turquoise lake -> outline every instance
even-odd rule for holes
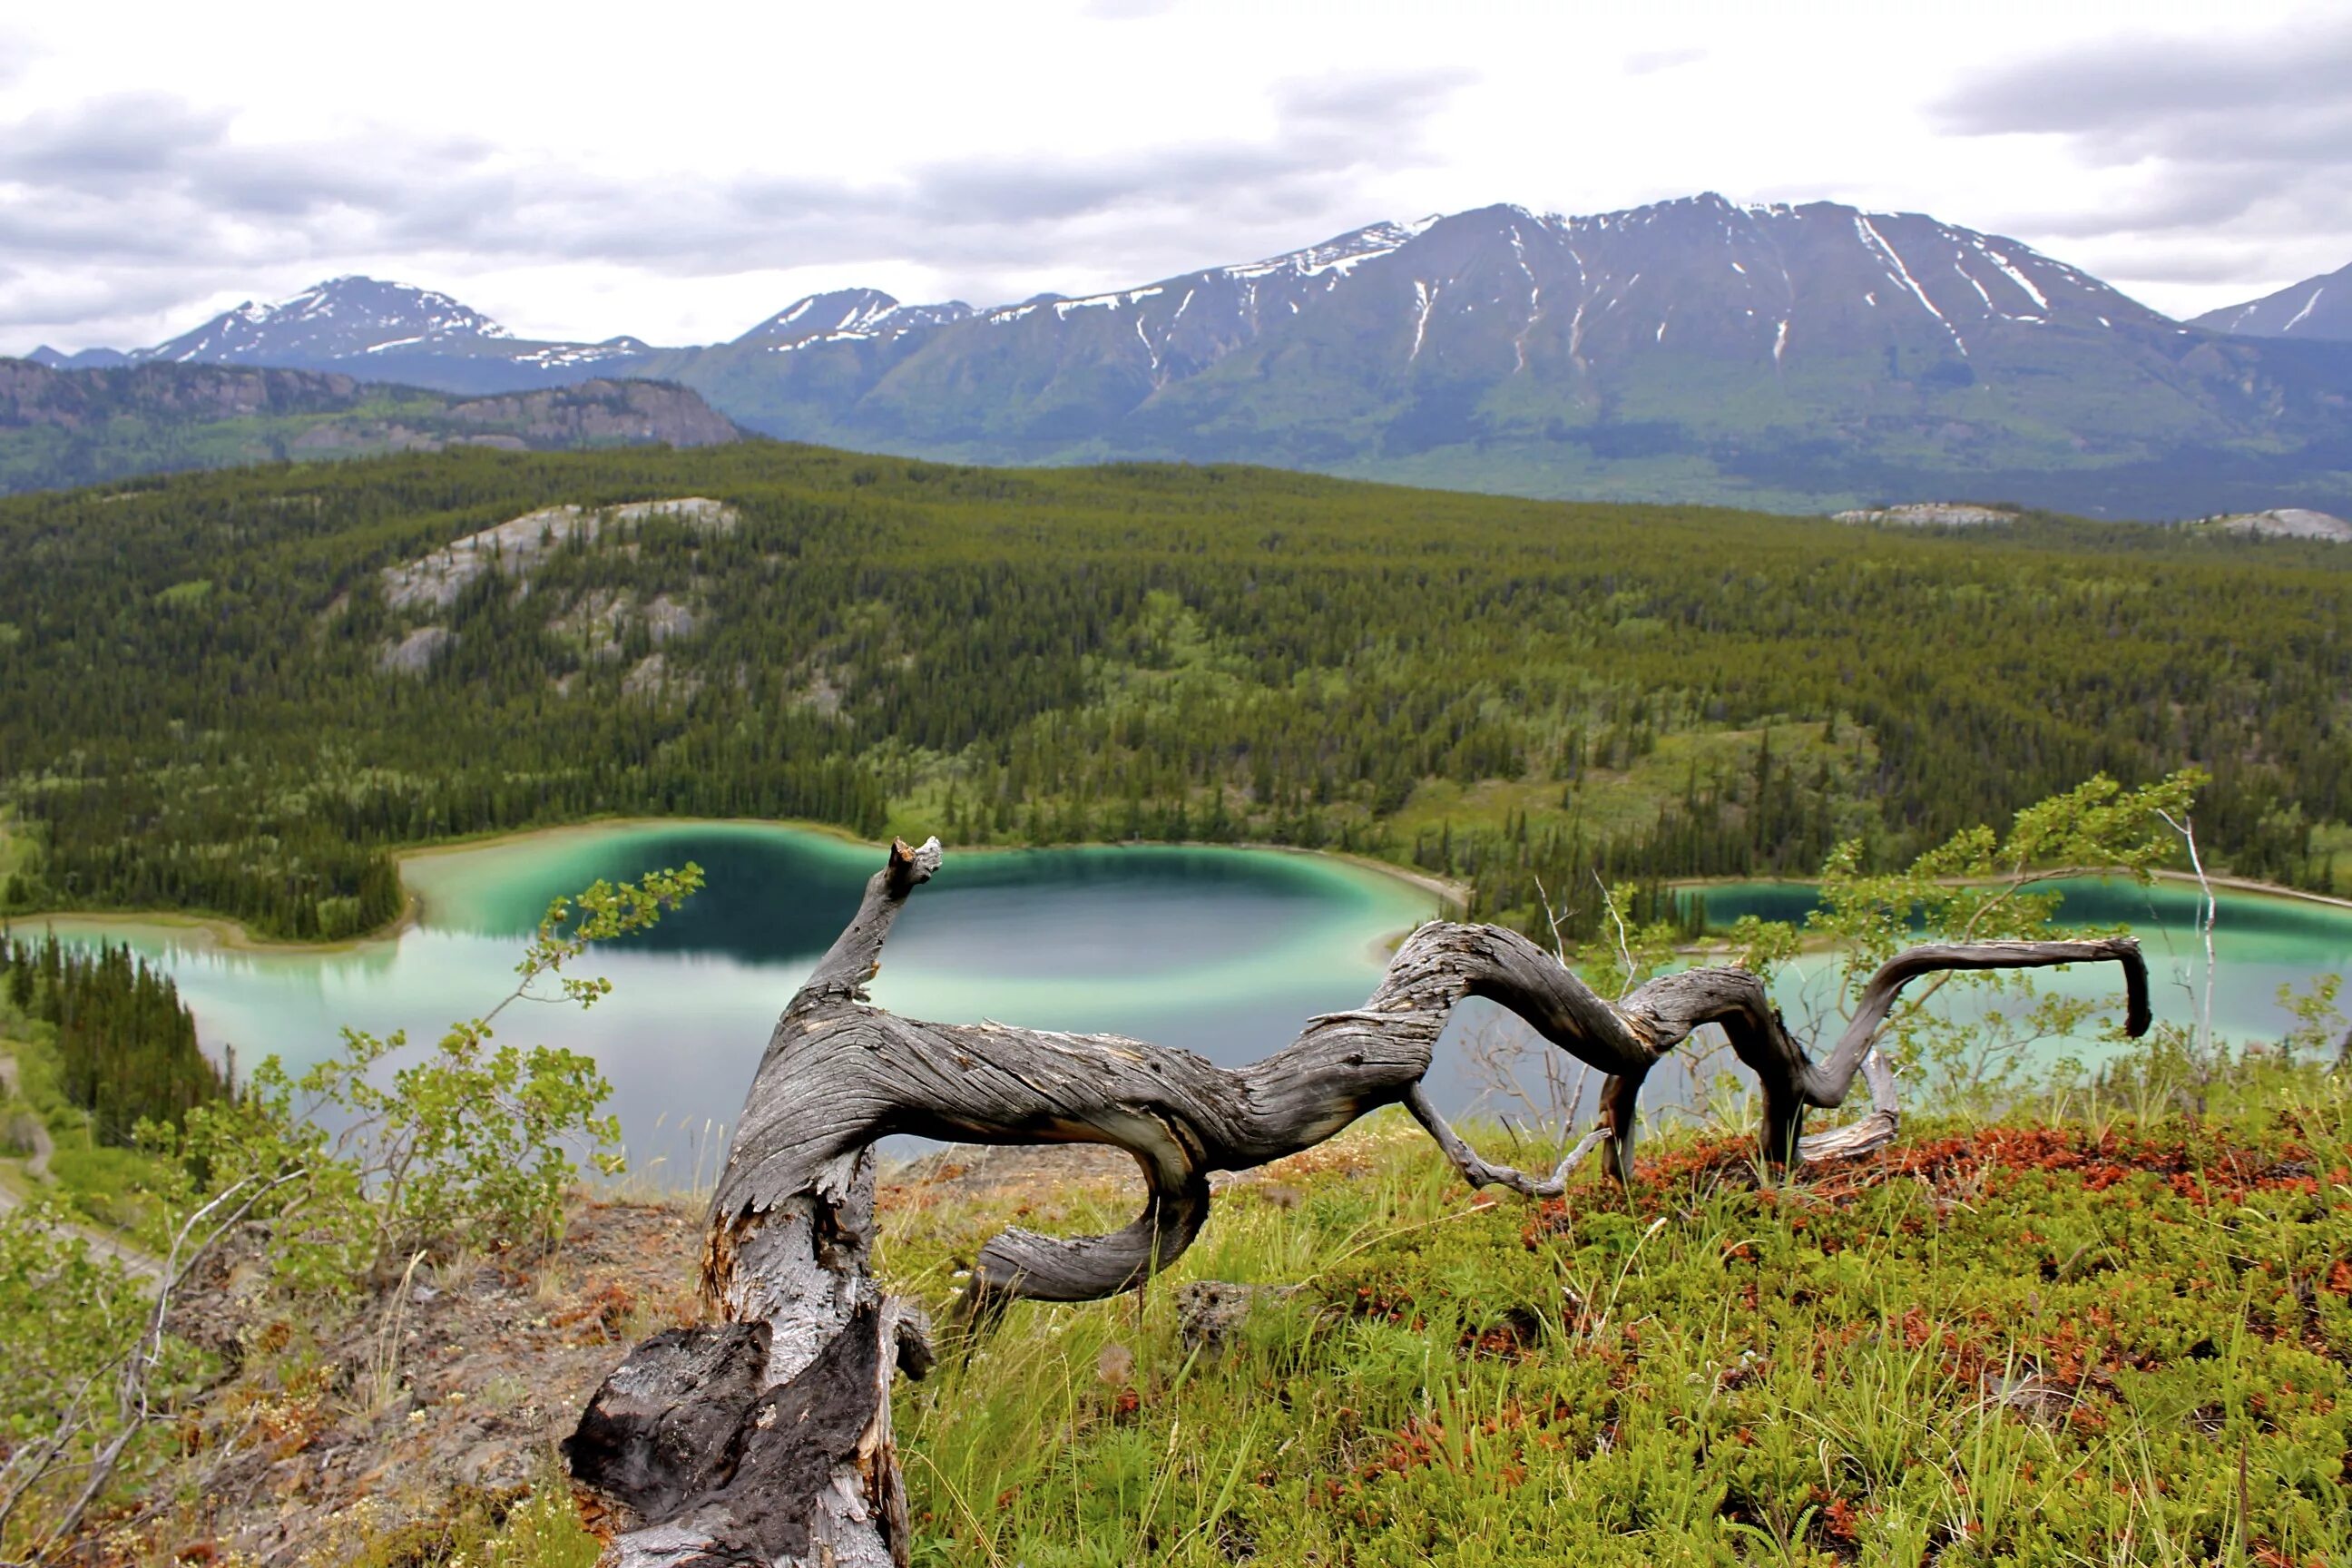
[[[2352,973],[2352,909],[2318,900],[2233,889],[2216,889],[2212,1022],[2216,1037],[2242,1042],[2274,1039],[2292,1021],[2274,998],[2282,984],[2302,989],[2316,974]],[[2203,985],[2207,957],[2198,923],[2203,897],[2194,884],[2166,878],[2143,888],[2126,879],[2057,879],[2045,886],[2063,894],[2060,920],[2090,927],[2127,926],[2141,941],[2150,973],[2152,1004],[2158,1019],[2189,1024],[2197,1016],[2196,994]],[[1799,922],[1815,903],[1815,889],[1802,883],[1755,882],[1701,887],[1709,924],[1725,927],[1742,914]],[[1775,986],[1792,1022],[1822,1006],[1833,994],[1834,954],[1808,952]],[[2089,966],[2042,976],[2049,989],[2099,998],[2118,994],[2113,966]],[[2084,1041],[2084,1060],[2096,1058]]]
[[[755,825],[680,824],[587,827],[408,858],[403,875],[422,903],[422,921],[393,939],[336,952],[223,949],[200,931],[130,921],[60,921],[61,935],[128,942],[172,973],[214,1055],[232,1046],[245,1066],[271,1052],[296,1065],[331,1053],[343,1026],[432,1041],[455,1019],[480,1015],[511,990],[521,942],[556,895],[693,860],[706,870],[706,888],[650,933],[590,953],[587,970],[611,978],[614,993],[593,1008],[516,1004],[497,1021],[500,1039],[567,1047],[595,1056],[612,1084],[634,1167],[661,1162],[683,1179],[709,1175],[778,1013],[849,917],[884,851],[811,832]],[[1178,847],[1096,847],[956,854],[910,901],[885,951],[874,1000],[906,1016],[1131,1035],[1236,1064],[1286,1044],[1310,1015],[1361,1004],[1383,970],[1386,943],[1440,910],[1437,897],[1401,879],[1322,856]]]
[[[75,940],[127,942],[173,973],[210,1050],[305,1064],[332,1051],[342,1026],[432,1041],[453,1019],[479,1015],[510,991],[521,939],[556,895],[691,860],[705,868],[707,889],[654,931],[591,955],[615,992],[593,1009],[517,1004],[498,1022],[501,1039],[562,1046],[594,1055],[613,1084],[634,1166],[681,1183],[709,1175],[777,1013],[852,911],[881,850],[805,831],[758,825],[694,824],[597,826],[411,858],[403,868],[423,918],[395,938],[334,952],[222,949],[201,931],[125,920],[59,922]],[[908,1016],[1130,1035],[1239,1065],[1286,1044],[1309,1015],[1360,1005],[1378,979],[1392,940],[1440,910],[1435,895],[1397,878],[1329,858],[1255,849],[1095,847],[956,854],[912,900],[886,949],[875,1001]],[[2221,900],[2217,1030],[2242,1040],[2274,1037],[2285,1018],[2273,999],[2278,985],[2352,968],[2352,909],[2232,891]],[[2130,923],[2147,946],[2159,1018],[2193,1018],[2189,984],[2202,975],[2193,888],[2071,883],[2066,912],[2085,921]],[[1753,883],[1706,888],[1709,917],[1801,918],[1812,891],[1799,884]],[[1790,1022],[1801,1027],[1834,1006],[1833,955],[1812,953],[1794,963],[1778,986]],[[1458,1050],[1446,1050],[1432,1079],[1441,1102],[1463,1110],[1477,1097]],[[2056,986],[2104,997],[2116,994],[2111,968],[2052,976]],[[1472,1003],[1457,1030],[1497,1026],[1497,1009]]]

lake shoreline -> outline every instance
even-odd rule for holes
[[[396,919],[367,932],[329,942],[260,938],[234,917],[154,909],[38,910],[5,918],[6,928],[118,931],[130,928],[164,931],[201,950],[253,954],[334,954],[394,944],[407,932],[429,923],[430,900],[405,876],[408,863],[526,844],[542,845],[608,832],[654,828],[762,828],[801,833],[884,854],[887,843],[865,839],[835,825],[789,819],[625,816],[477,834],[393,849],[390,855],[401,878],[404,905]],[[1469,889],[1441,878],[1354,853],[1275,844],[1213,844],[1201,841],[1139,841],[1054,845],[999,844],[971,846],[950,851],[958,857],[1079,848],[1202,848],[1307,857],[1373,873],[1440,900],[1440,918],[1467,910]]]
[[[523,844],[547,844],[570,838],[632,829],[727,827],[780,829],[882,853],[887,847],[831,824],[789,819],[625,816],[469,835],[394,849],[390,855],[401,873],[404,901],[399,917],[372,931],[329,943],[260,938],[233,917],[154,909],[37,910],[5,918],[5,929],[53,929],[62,931],[141,928],[167,932],[201,949],[251,954],[332,954],[393,944],[410,931],[429,923],[430,900],[404,874],[408,863]],[[1470,889],[1462,883],[1356,853],[1278,844],[1149,840],[1057,845],[994,844],[964,847],[951,852],[960,857],[1076,848],[1173,847],[1218,849],[1304,857],[1347,866],[1391,880],[1439,900],[1438,918],[1460,918],[1467,910]],[[2352,911],[2352,900],[2238,877],[2208,875],[2211,888]],[[1676,891],[1764,884],[1817,888],[1811,879],[1724,877],[1672,879],[1667,886]],[[2196,888],[2199,879],[2191,873],[2161,868],[2152,874],[2158,879]],[[1385,941],[1388,952],[1409,930]],[[2096,876],[2096,871],[2076,870],[2063,875]]]
[[[2314,892],[2244,878],[2208,874],[2204,881],[2213,888],[2352,911],[2352,898]],[[1703,892],[1710,887],[1780,886],[1794,888],[1819,888],[1818,880],[1805,878],[1722,876],[1718,877],[1670,879],[1666,885],[1673,891],[1693,890]],[[2200,880],[2194,873],[2160,868],[2150,873],[2155,879],[2197,888]],[[2119,874],[2094,869],[2071,868],[2051,874],[2059,877],[2096,878]],[[1944,886],[1998,885],[2001,879],[1988,879],[1958,878],[1944,879]]]

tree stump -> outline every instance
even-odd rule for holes
[[[1895,956],[1865,984],[1853,1019],[1818,1066],[1789,1033],[1757,974],[1727,966],[1663,975],[1612,1004],[1526,938],[1495,926],[1433,921],[1409,935],[1362,1007],[1311,1018],[1292,1043],[1254,1065],[1224,1069],[1194,1054],[1118,1037],[904,1020],[872,1005],[865,990],[898,911],[942,861],[938,841],[895,843],[848,925],[783,1011],[758,1067],[709,1216],[702,1279],[705,1325],[659,1333],[637,1347],[598,1391],[565,1450],[574,1477],[628,1525],[604,1554],[612,1568],[706,1564],[886,1568],[908,1562],[909,1531],[889,1418],[893,1373],[920,1378],[933,1363],[924,1313],[912,1300],[884,1296],[872,1279],[876,1140],[896,1133],[979,1143],[1102,1142],[1128,1150],[1141,1168],[1150,1195],[1137,1220],[1109,1235],[1063,1239],[1010,1228],[980,1249],[961,1308],[980,1326],[1016,1298],[1079,1302],[1132,1289],[1183,1254],[1207,1220],[1212,1171],[1243,1171],[1316,1145],[1378,1107],[1403,1102],[1474,1187],[1496,1184],[1529,1196],[1558,1195],[1576,1161],[1600,1145],[1617,1181],[1631,1180],[1635,1101],[1649,1070],[1702,1024],[1718,1024],[1763,1088],[1762,1155],[1774,1163],[1868,1152],[1895,1136],[1899,1116],[1891,1074],[1871,1047],[1905,984],[1930,973],[2112,961],[2125,968],[2130,1033],[2149,1022],[2146,968],[2132,939],[1921,946]],[[1601,1126],[1551,1172],[1535,1175],[1487,1162],[1454,1132],[1422,1088],[1450,1009],[1474,994],[1509,1007],[1552,1044],[1606,1073]],[[1841,1106],[1858,1073],[1871,1087],[1872,1110],[1859,1121],[1806,1139],[1805,1111]]]

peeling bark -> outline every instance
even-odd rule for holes
[[[942,859],[936,839],[916,848],[897,843],[845,930],[783,1011],[758,1068],[710,1212],[702,1272],[706,1328],[659,1334],[636,1349],[600,1390],[567,1448],[576,1479],[640,1521],[605,1553],[620,1568],[691,1563],[905,1564],[910,1542],[888,1418],[892,1370],[920,1377],[932,1359],[919,1308],[881,1295],[871,1278],[875,1141],[897,1133],[979,1143],[1100,1142],[1127,1149],[1141,1167],[1150,1197],[1135,1222],[1107,1236],[1062,1239],[1010,1228],[980,1249],[962,1305],[968,1319],[986,1321],[1012,1300],[1087,1300],[1134,1289],[1183,1253],[1206,1224],[1211,1172],[1245,1170],[1316,1145],[1381,1105],[1404,1103],[1474,1187],[1496,1184],[1530,1196],[1558,1195],[1576,1161],[1601,1146],[1616,1180],[1631,1180],[1635,1103],[1651,1068],[1703,1024],[1717,1024],[1763,1087],[1762,1156],[1775,1163],[1867,1152],[1894,1139],[1900,1119],[1891,1074],[1871,1047],[1905,984],[1929,973],[2114,961],[2125,969],[2132,1034],[2148,1025],[2147,972],[2132,939],[1919,946],[1892,959],[1864,986],[1853,1018],[1819,1065],[1789,1032],[1758,975],[1734,967],[1700,968],[1658,978],[1611,1004],[1526,938],[1495,926],[1432,921],[1408,936],[1362,1007],[1311,1018],[1294,1042],[1252,1066],[1224,1069],[1192,1053],[1122,1037],[904,1020],[871,1005],[865,990],[898,910]],[[1601,1127],[1551,1173],[1538,1177],[1485,1161],[1446,1123],[1421,1086],[1449,1012],[1472,994],[1510,1008],[1553,1045],[1605,1073]],[[1857,1074],[1870,1086],[1872,1110],[1850,1125],[1806,1138],[1806,1111],[1842,1106]]]

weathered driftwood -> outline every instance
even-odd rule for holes
[[[1134,1288],[1184,1252],[1207,1220],[1211,1172],[1245,1170],[1316,1145],[1370,1110],[1402,1101],[1472,1184],[1554,1196],[1577,1157],[1602,1144],[1614,1177],[1630,1180],[1636,1098],[1649,1071],[1701,1025],[1718,1024],[1763,1088],[1763,1157],[1775,1163],[1867,1152],[1895,1137],[1898,1116],[1892,1077],[1871,1047],[1905,984],[1929,973],[2114,960],[2125,968],[2132,1033],[2149,1017],[2145,967],[2131,939],[1926,946],[1897,955],[1865,985],[1853,1019],[1819,1065],[1788,1031],[1759,977],[1740,968],[1700,968],[1658,978],[1612,1004],[1526,938],[1494,926],[1431,921],[1409,935],[1362,1007],[1312,1018],[1291,1044],[1256,1064],[1226,1069],[1191,1053],[1117,1037],[908,1021],[872,1006],[864,992],[898,911],[942,858],[937,841],[895,845],[852,921],[784,1011],[758,1068],[709,1215],[703,1269],[706,1328],[668,1331],[641,1345],[602,1387],[567,1448],[575,1477],[639,1526],[616,1539],[605,1561],[635,1568],[685,1563],[904,1564],[909,1542],[888,1417],[893,1368],[921,1377],[931,1359],[919,1309],[879,1293],[871,1277],[875,1141],[894,1133],[989,1143],[1103,1142],[1127,1149],[1140,1164],[1150,1196],[1135,1222],[1108,1236],[1065,1239],[1012,1228],[982,1246],[970,1273],[965,1311],[983,1319],[1014,1298],[1085,1301]],[[1449,1012],[1473,994],[1507,1006],[1554,1045],[1606,1073],[1600,1128],[1554,1172],[1539,1177],[1486,1162],[1447,1125],[1421,1086]],[[1858,1072],[1871,1085],[1872,1111],[1846,1127],[1804,1138],[1805,1111],[1841,1106]]]

